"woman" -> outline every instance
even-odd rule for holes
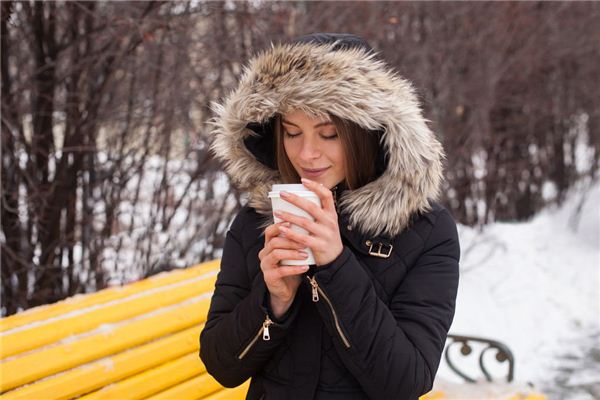
[[[225,386],[235,387],[252,377],[247,399],[414,399],[431,389],[454,312],[460,251],[455,222],[447,210],[435,202],[442,179],[443,149],[426,124],[411,85],[380,62],[363,38],[346,34],[317,34],[300,37],[290,44],[277,45],[251,59],[236,90],[220,105],[215,105],[213,150],[236,185],[250,193],[248,205],[240,210],[226,237],[221,265],[206,324],[200,336],[200,356],[209,373]],[[285,199],[308,211],[316,221],[280,214],[284,222],[274,225],[268,192],[273,183],[302,183],[321,198],[322,209],[291,195]],[[300,249],[308,246],[315,255],[315,266],[278,266],[280,259],[303,259]],[[290,222],[304,227],[310,234],[301,235],[288,230]]]

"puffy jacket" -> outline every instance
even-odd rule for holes
[[[223,162],[232,182],[249,193],[248,204],[239,211],[226,236],[221,265],[205,327],[200,336],[200,356],[210,374],[226,387],[235,387],[252,377],[247,399],[414,399],[431,389],[454,313],[460,252],[456,225],[450,213],[436,202],[442,178],[443,148],[426,124],[410,84],[384,65],[365,41],[353,35],[320,34],[303,37],[290,44],[279,44],[251,59],[236,90],[214,108],[212,152]],[[353,191],[341,185],[333,189],[344,250],[331,264],[311,268],[305,275],[290,310],[280,319],[275,319],[269,309],[269,298],[260,267],[259,252],[264,246],[264,228],[273,223],[267,191],[279,177],[273,161],[272,116],[300,106],[349,119],[380,136],[380,153],[377,159],[377,179]]]

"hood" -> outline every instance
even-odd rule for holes
[[[233,184],[250,194],[248,204],[261,214],[271,217],[271,203],[267,195],[272,184],[282,182],[275,167],[274,144],[271,125],[273,115],[298,109],[316,116],[324,116],[328,113],[352,121],[368,130],[380,132],[380,149],[384,154],[385,163],[375,180],[357,189],[343,191],[337,200],[339,213],[345,214],[349,223],[363,234],[395,236],[405,229],[414,213],[429,211],[431,201],[438,197],[443,176],[442,163],[444,156],[443,148],[423,118],[420,105],[412,85],[380,60],[362,38],[346,34],[320,34],[301,37],[292,43],[274,45],[253,57],[245,67],[237,87],[220,103],[213,103],[214,117],[211,121],[213,139],[210,149],[223,164]]]

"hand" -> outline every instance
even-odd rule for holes
[[[294,241],[287,237],[277,236],[282,233],[281,228],[285,222],[281,222],[267,227],[265,231],[265,245],[258,255],[261,262],[260,265],[264,277],[265,283],[270,294],[271,308],[276,318],[281,317],[289,308],[295,296],[301,280],[300,275],[309,269],[308,265],[294,266],[278,265],[279,260],[288,259],[303,260],[307,258],[307,253],[299,251],[307,247]]]
[[[337,258],[343,252],[343,246],[339,231],[338,220],[338,216],[335,207],[332,192],[321,184],[303,178],[302,181],[305,187],[314,192],[319,196],[323,208],[319,208],[315,203],[290,193],[282,192],[281,197],[285,200],[297,206],[305,211],[315,218],[315,221],[286,212],[276,212],[275,215],[285,221],[288,221],[307,230],[309,235],[302,234],[295,232],[288,228],[282,227],[279,229],[290,239],[311,249],[317,266],[328,264]]]

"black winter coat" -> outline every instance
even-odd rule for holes
[[[343,253],[330,264],[314,269],[313,277],[319,288],[314,295],[309,272],[300,287],[294,302],[283,321],[277,321],[268,311],[268,296],[260,268],[258,253],[264,246],[264,238],[258,228],[260,217],[252,208],[246,207],[240,211],[227,235],[220,272],[205,328],[202,333],[200,353],[209,373],[226,387],[234,387],[253,377],[248,399],[259,399],[266,392],[266,399],[414,399],[430,390],[453,316],[458,279],[459,246],[455,223],[447,210],[434,203],[432,211],[417,217],[411,227],[390,241],[393,246],[391,257],[385,259],[369,255],[368,238],[346,228],[348,224],[341,216],[339,223],[344,245]],[[265,340],[266,329],[271,339]],[[369,238],[377,243],[379,238]]]

